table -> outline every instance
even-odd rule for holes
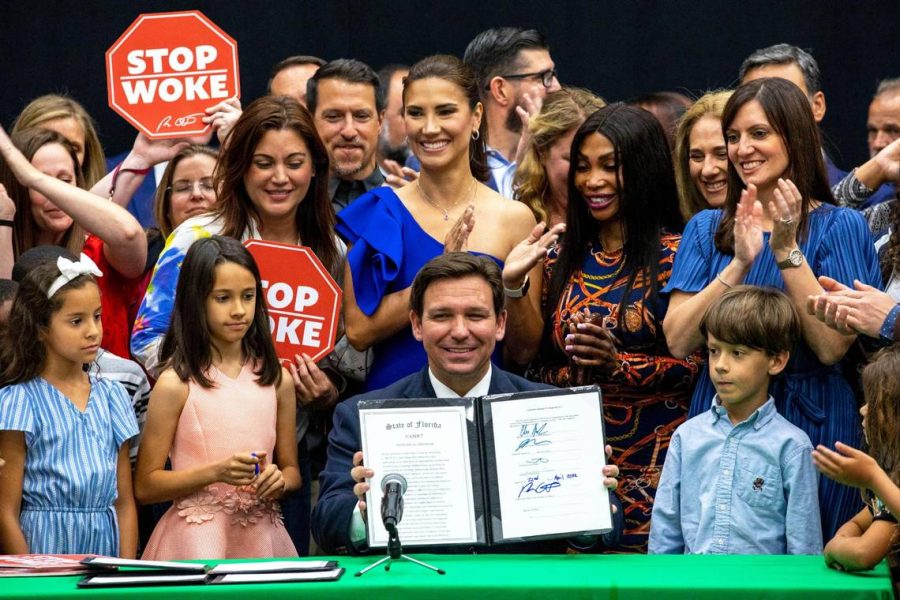
[[[873,571],[858,574],[844,573],[826,568],[821,556],[797,556],[569,555],[551,556],[529,555],[413,555],[446,570],[447,574],[442,576],[410,563],[395,562],[389,573],[379,567],[359,579],[352,575],[378,557],[337,557],[346,572],[338,582],[290,584],[124,588],[80,590],[75,587],[80,577],[0,578],[0,598],[34,600],[83,597],[150,598],[263,598],[270,600],[289,598],[311,600],[426,598],[430,600],[533,599],[537,600],[595,598],[667,600],[679,597],[687,598],[740,600],[746,598],[840,599],[875,598],[887,600],[893,598],[888,568],[884,561]]]

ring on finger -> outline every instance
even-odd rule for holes
[[[785,225],[791,225],[793,222],[793,218],[788,218],[786,219],[780,219],[780,222]]]

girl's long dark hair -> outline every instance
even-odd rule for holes
[[[900,346],[895,345],[880,352],[865,368],[862,373],[862,383],[867,409],[865,432],[869,453],[895,484],[900,484]]]
[[[0,387],[29,381],[40,375],[46,359],[46,350],[41,336],[49,328],[52,315],[61,308],[67,292],[73,289],[79,289],[87,285],[96,285],[94,278],[89,275],[81,275],[62,286],[51,298],[47,298],[47,291],[60,273],[56,264],[42,264],[33,268],[20,282],[10,313],[8,323],[0,340]]]
[[[222,235],[240,239],[252,220],[259,222],[258,214],[246,191],[243,180],[246,173],[251,167],[254,153],[263,136],[269,131],[292,130],[302,139],[310,152],[314,170],[314,174],[308,190],[297,209],[296,224],[302,243],[310,248],[333,275],[340,272],[341,259],[334,233],[335,215],[328,193],[329,162],[326,150],[317,132],[311,114],[295,99],[288,96],[264,96],[249,104],[230,132],[227,143],[220,153],[214,173],[218,199],[213,211],[224,223]]]
[[[256,282],[255,315],[241,342],[244,359],[256,361],[257,382],[264,386],[280,384],[281,367],[272,342],[259,271],[253,258],[244,246],[234,238],[214,235],[195,242],[188,251],[183,263],[178,281],[171,323],[160,350],[159,361],[174,369],[182,381],[192,380],[207,389],[215,386],[206,374],[213,360],[213,348],[206,313],[206,299],[213,290],[216,266],[225,263],[233,263],[245,268],[252,273]]]
[[[575,173],[582,145],[588,136],[598,133],[608,138],[614,147],[615,159],[621,176],[617,175],[619,214],[624,234],[624,259],[623,271],[629,274],[618,312],[619,325],[621,326],[631,291],[639,274],[646,284],[645,298],[655,299],[657,294],[661,236],[663,232],[676,233],[682,230],[683,222],[679,209],[671,155],[664,131],[658,121],[648,111],[616,102],[591,114],[577,131],[572,142],[570,167],[568,177],[568,201],[566,233],[561,242],[558,261],[554,267],[545,309],[548,324],[568,281],[582,266],[591,244],[599,238],[599,228],[575,183]]]
[[[788,157],[788,168],[782,176],[795,184],[802,197],[801,212],[797,233],[798,242],[806,237],[810,203],[812,199],[825,203],[834,204],[821,147],[819,132],[807,97],[797,86],[786,80],[778,78],[765,78],[752,81],[737,88],[726,104],[722,119],[722,131],[728,131],[741,107],[754,100],[758,101],[774,131],[782,137]],[[741,193],[746,187],[730,159],[728,165],[728,189],[722,218],[715,236],[715,243],[718,250],[732,256],[734,252],[734,217]]]

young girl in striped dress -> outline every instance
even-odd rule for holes
[[[0,453],[8,463],[0,473],[0,553],[95,554],[134,557],[137,543],[136,511],[132,491],[128,441],[139,432],[128,396],[119,383],[86,374],[85,367],[95,359],[102,337],[100,293],[93,275],[102,275],[92,261],[83,255],[77,263],[61,257],[56,264],[36,266],[21,282],[0,347]]]

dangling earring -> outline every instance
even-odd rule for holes
[[[408,146],[409,146],[409,141],[408,136],[405,136],[403,141],[403,145]]]
[[[473,141],[477,141],[480,137],[480,132],[477,130],[473,130],[472,135],[472,137],[471,135]]]

